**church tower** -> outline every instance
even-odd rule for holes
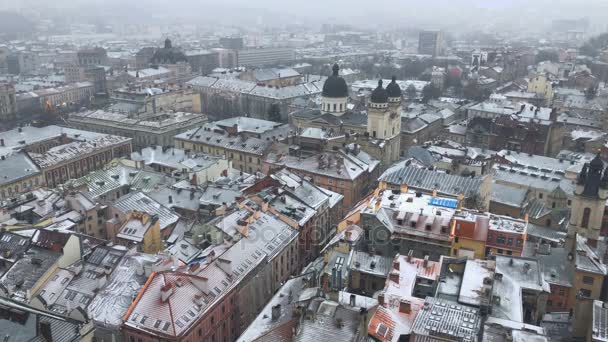
[[[608,197],[608,168],[604,171],[604,164],[598,154],[590,163],[585,164],[577,179],[577,183],[572,203],[570,220],[568,230],[568,237],[571,248],[576,240],[576,234],[586,237],[590,246],[595,247],[599,238],[606,201]]]
[[[401,90],[394,76],[391,83],[384,90],[382,80],[379,80],[377,88],[372,92],[368,109],[368,115],[367,130],[370,137],[385,140],[386,149],[385,156],[386,154],[385,162],[389,164],[399,159],[401,127]]]
[[[341,116],[346,113],[347,109],[348,93],[348,87],[346,82],[343,78],[339,76],[339,65],[334,63],[332,75],[325,81],[322,91],[322,104],[321,111],[330,114],[337,116]]]

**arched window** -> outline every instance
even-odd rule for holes
[[[584,228],[588,228],[591,211],[591,209],[589,208],[585,208],[583,212],[582,220],[581,223],[581,227]]]
[[[343,104],[341,103],[339,107],[341,112],[342,110],[343,112]]]
[[[337,104],[334,103],[333,106],[333,111],[336,112],[337,110]]]

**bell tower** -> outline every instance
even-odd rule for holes
[[[590,246],[595,247],[599,239],[606,202],[608,195],[608,168],[604,169],[604,164],[598,154],[591,162],[585,164],[577,179],[577,183],[573,198],[567,238],[572,247],[576,239],[577,234],[587,238],[587,241]]]

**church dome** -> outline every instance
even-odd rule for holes
[[[187,59],[184,53],[179,49],[172,46],[171,40],[167,38],[165,41],[164,48],[157,49],[152,58],[150,62],[154,64],[175,64],[179,62],[187,62]]]
[[[401,89],[399,85],[397,84],[395,75],[394,77],[393,75],[391,82],[387,85],[386,90],[390,98],[394,98],[401,97],[402,95]]]
[[[330,98],[341,98],[348,97],[348,87],[345,80],[339,76],[339,68],[338,64],[334,64],[333,69],[332,67],[333,72],[331,76],[325,81],[322,91],[322,96]]]
[[[383,88],[382,84],[383,84],[382,80],[378,80],[378,87],[372,92],[371,97],[371,102],[374,103],[387,103],[389,95],[386,89]]]

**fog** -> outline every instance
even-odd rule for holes
[[[299,25],[308,26],[313,30],[324,24],[345,24],[354,28],[384,30],[407,28],[439,28],[454,32],[527,30],[532,31],[549,29],[553,20],[585,18],[589,20],[589,32],[606,32],[608,13],[608,1],[604,0],[429,0],[425,1],[403,0],[237,0],[210,1],[206,0],[149,0],[145,1],[123,0],[0,0],[0,10],[13,11],[35,19],[50,19],[74,22],[95,20],[113,24],[192,24],[200,27],[211,28],[218,25],[233,25],[247,29],[253,29]]]

